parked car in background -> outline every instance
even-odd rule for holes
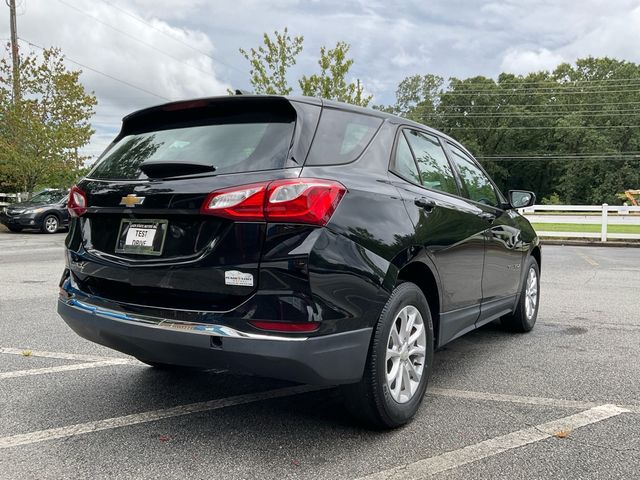
[[[228,96],[160,105],[125,116],[121,131],[85,179],[71,189],[68,206],[73,218],[67,242],[67,267],[62,275],[58,312],[77,334],[162,369],[177,366],[224,369],[313,384],[341,384],[348,409],[372,426],[390,428],[404,424],[414,416],[422,400],[432,368],[434,349],[488,322],[499,319],[512,331],[531,331],[537,318],[541,252],[535,230],[515,209],[532,205],[536,197],[528,191],[511,191],[506,199],[470,153],[454,139],[423,125],[381,112],[320,99],[267,96]]]
[[[66,205],[68,194],[68,190],[56,189],[48,189],[34,195],[30,200],[24,202],[16,203],[3,207],[0,213],[0,223],[4,224],[11,232],[19,232],[25,229],[36,229],[46,233],[55,233],[63,228],[68,227],[69,221],[69,213]]]

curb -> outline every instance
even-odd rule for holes
[[[557,239],[553,240],[549,239],[540,239],[541,244],[546,245],[575,246],[586,246],[605,247],[640,248],[640,242],[625,242],[613,241],[603,242],[599,241],[579,240],[563,240]]]

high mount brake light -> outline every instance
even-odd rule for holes
[[[199,108],[207,106],[208,102],[205,100],[194,100],[190,101],[186,101],[170,103],[160,108],[165,111],[171,111],[186,110],[194,108]]]
[[[240,186],[215,191],[208,195],[201,209],[201,213],[221,216],[237,220],[254,221],[267,221],[293,223],[305,223],[317,225],[324,225],[328,222],[346,191],[345,187],[338,182],[320,179],[304,178],[297,179],[286,179]]]
[[[87,201],[86,194],[77,186],[73,186],[70,190],[67,202],[67,207],[69,214],[73,217],[80,217],[86,212],[87,208]]]

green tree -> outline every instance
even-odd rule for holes
[[[0,176],[4,183],[13,185],[32,194],[35,187],[50,180],[69,178],[82,169],[86,157],[79,155],[78,150],[88,143],[94,131],[90,124],[96,102],[95,95],[87,93],[79,80],[81,71],[67,71],[60,49],[44,49],[41,59],[34,54],[21,55],[20,70],[21,98],[12,99],[12,68],[7,55],[0,60]]]
[[[248,51],[241,48],[240,52],[250,64],[250,82],[256,94],[290,95],[294,90],[288,81],[288,70],[296,64],[296,58],[303,49],[303,36],[290,37],[286,27],[282,33],[275,31],[272,39],[266,32],[263,37],[263,44],[256,49],[252,48]],[[366,94],[364,88],[359,80],[352,82],[347,81],[347,77],[354,60],[347,57],[351,45],[344,42],[338,42],[335,48],[329,49],[321,47],[319,60],[320,72],[309,76],[303,75],[298,81],[298,85],[303,95],[316,96],[345,102],[362,106],[367,106],[372,97]]]
[[[303,36],[290,37],[286,26],[282,34],[275,30],[273,39],[265,32],[263,38],[263,45],[256,49],[252,48],[248,51],[241,48],[240,53],[250,62],[250,82],[256,94],[283,95],[289,95],[294,89],[288,85],[287,74],[289,68],[296,64],[296,58],[303,48]]]
[[[359,80],[348,82],[346,78],[354,60],[347,57],[351,45],[339,41],[333,49],[328,49],[322,45],[320,49],[320,57],[318,61],[320,68],[320,73],[302,77],[298,82],[303,95],[320,97],[328,99],[332,99],[361,106],[367,106],[373,96],[364,94],[364,89]]]
[[[607,58],[588,58],[576,60],[575,64],[561,64],[552,71],[533,72],[526,75],[500,74],[496,80],[480,76],[464,79],[451,78],[443,88],[432,82],[433,88],[421,88],[421,81],[429,75],[407,77],[399,84],[395,104],[377,108],[401,115],[438,129],[458,140],[474,153],[503,190],[522,188],[534,190],[540,199],[553,196],[556,201],[581,204],[620,203],[619,192],[640,187],[640,129],[633,126],[640,125],[640,89],[640,66],[634,63]]]
[[[419,122],[428,123],[436,111],[444,81],[442,77],[431,74],[424,75],[413,75],[406,78],[400,82],[395,93],[396,99],[395,105],[388,107],[376,107],[382,110]]]

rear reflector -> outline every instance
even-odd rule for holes
[[[87,208],[87,199],[85,194],[78,186],[73,186],[70,190],[69,196],[67,202],[67,208],[69,212],[72,217],[77,217],[81,216],[86,212]]]
[[[224,189],[212,192],[206,199],[201,209],[202,213],[226,217],[238,220],[252,221],[268,221],[294,223],[305,223],[317,225],[324,225],[328,222],[347,189],[338,182],[320,179],[300,178],[279,180]]]
[[[254,320],[249,322],[252,325],[260,329],[275,332],[312,332],[319,329],[320,323],[316,322],[293,323],[283,322],[261,321]]]

